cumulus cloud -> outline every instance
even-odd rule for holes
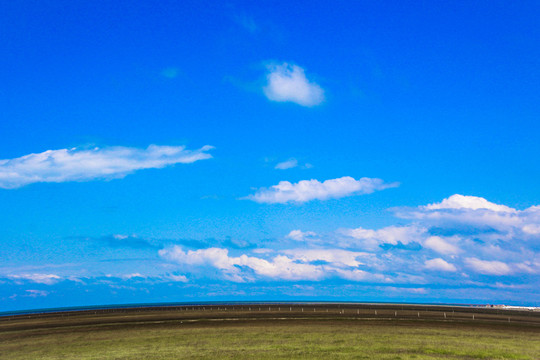
[[[260,203],[285,203],[292,202],[301,203],[313,200],[326,200],[334,198],[340,198],[348,196],[372,193],[376,191],[399,186],[397,183],[385,183],[383,180],[375,178],[363,178],[356,180],[349,176],[327,180],[323,182],[316,180],[303,180],[297,183],[292,183],[288,181],[282,181],[268,188],[261,188],[254,194],[245,198]]]
[[[69,149],[49,150],[39,153],[35,153],[12,159],[0,160],[0,188],[12,189],[38,182],[52,182],[57,183],[71,181],[85,181],[97,179],[104,179],[121,178],[137,170],[155,168],[161,168],[180,163],[192,163],[199,160],[208,159],[212,157],[208,152],[213,147],[205,146],[196,150],[188,150],[183,146],[166,146],[150,145],[145,149],[133,148],[120,146],[88,149],[73,148]]]
[[[540,286],[537,276],[540,272],[538,244],[539,237],[534,230],[540,224],[539,207],[530,207],[523,211],[477,199],[473,205],[466,202],[458,206],[449,201],[420,206],[410,209],[393,209],[399,212],[411,214],[412,223],[391,225],[377,229],[360,227],[349,229],[338,229],[326,233],[295,229],[284,238],[278,239],[273,243],[267,242],[263,248],[227,250],[226,245],[192,250],[174,246],[160,250],[159,255],[170,262],[167,266],[178,267],[191,278],[212,276],[235,282],[276,281],[318,281],[335,280],[376,284],[417,284],[458,288],[463,285],[471,288],[490,287],[502,278],[512,286],[521,284],[528,289]],[[510,220],[493,230],[493,216],[502,216]],[[302,248],[288,239],[303,241]]]
[[[506,263],[499,261],[490,261],[482,260],[475,258],[466,258],[465,263],[470,266],[473,270],[482,274],[491,275],[506,275],[512,272],[511,268]]]
[[[372,279],[382,280],[383,276],[379,274],[373,274],[358,267],[365,265],[365,261],[371,261],[372,255],[364,252],[356,252],[339,249],[291,249],[280,251],[275,255],[263,259],[264,253],[254,257],[246,254],[238,256],[230,256],[228,249],[218,248],[211,248],[185,251],[179,246],[172,247],[160,250],[159,255],[168,260],[182,265],[209,266],[220,270],[222,275],[225,279],[237,282],[253,281],[260,277],[273,280],[301,280],[318,281],[333,277],[359,281]]]
[[[317,105],[324,101],[324,92],[322,88],[314,82],[309,81],[306,77],[304,69],[296,65],[285,63],[268,66],[267,85],[262,89],[268,100],[280,102],[293,102],[300,105],[309,107]]]
[[[298,166],[298,162],[296,159],[292,158],[283,162],[276,164],[275,169],[283,170],[293,168]]]
[[[537,239],[540,234],[540,206],[532,206],[523,210],[519,210],[503,205],[492,203],[481,197],[467,196],[457,194],[449,197],[441,202],[413,208],[394,208],[396,216],[406,219],[411,219],[419,221],[430,226],[455,227],[474,229],[481,232],[495,231],[497,237],[515,237],[519,232],[523,239]]]
[[[323,275],[322,269],[317,266],[308,264],[296,263],[292,259],[282,255],[275,256],[273,259],[269,260],[253,256],[242,255],[237,257],[229,256],[229,249],[217,248],[213,248],[184,251],[178,245],[172,248],[159,250],[159,255],[171,261],[174,261],[180,264],[197,265],[209,265],[222,271],[225,278],[232,281],[241,282],[251,279],[248,274],[243,274],[241,267],[248,267],[258,275],[277,279],[294,280],[306,279],[313,280],[320,279]]]
[[[440,258],[434,258],[436,259],[426,260],[425,263],[425,268],[429,270],[453,272],[457,271],[456,267],[452,264],[451,264]]]
[[[351,249],[359,249],[372,251],[380,255],[378,264],[385,269],[436,269],[453,271],[452,267],[461,268],[469,275],[481,274],[493,276],[509,276],[517,274],[540,274],[540,268],[535,260],[540,255],[540,235],[537,231],[540,226],[540,207],[534,206],[521,210],[504,205],[494,203],[482,198],[472,196],[454,195],[437,203],[410,208],[394,208],[395,214],[404,219],[411,219],[412,223],[405,225],[393,225],[378,229],[368,229],[361,227],[353,229],[339,229],[334,236],[322,234],[318,236],[320,245],[330,244]],[[426,256],[433,256],[432,251],[452,259],[450,267],[442,263],[443,259],[425,262]]]
[[[427,210],[454,209],[469,209],[474,210],[481,209],[485,209],[497,212],[515,212],[516,210],[506,206],[497,204],[490,202],[483,198],[474,196],[466,196],[458,194],[455,194],[444,200],[439,203],[435,203],[427,205],[421,207]]]

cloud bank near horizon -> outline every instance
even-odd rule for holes
[[[322,281],[331,279],[364,283],[455,286],[476,286],[494,281],[509,282],[508,286],[535,286],[531,278],[536,278],[536,285],[540,271],[540,232],[530,231],[540,225],[540,205],[521,210],[489,202],[482,198],[456,194],[438,203],[410,208],[392,209],[401,218],[412,218],[411,224],[392,225],[378,229],[355,228],[341,229],[325,234],[295,228],[269,248],[243,249],[230,249],[219,247],[188,249],[177,245],[160,249],[159,254],[164,260],[177,265],[184,271],[203,277],[218,271],[217,277],[234,282],[255,282],[263,280],[282,281]],[[507,220],[495,230],[490,226],[496,216],[502,216]]]
[[[304,286],[310,287],[309,296],[335,296],[334,291],[350,291],[349,296],[358,296],[371,291],[391,297],[392,290],[401,296],[409,291],[413,297],[437,299],[442,292],[454,299],[505,302],[507,298],[523,302],[525,296],[536,298],[540,284],[540,234],[534,230],[540,225],[540,206],[534,206],[521,210],[490,202],[483,198],[459,195],[454,195],[437,203],[407,208],[393,208],[399,223],[376,229],[362,227],[337,229],[327,232],[294,229],[271,241],[262,241],[254,246],[233,246],[232,241],[223,241],[219,244],[191,241],[168,241],[157,247],[136,247],[156,256],[152,266],[145,266],[137,259],[119,266],[117,273],[104,275],[100,269],[73,274],[65,268],[59,272],[46,267],[38,271],[3,269],[0,280],[9,289],[19,289],[19,300],[30,287],[54,294],[59,286],[73,287],[75,283],[94,287],[109,287],[112,291],[163,287],[173,284],[188,291],[197,287],[204,296],[234,296],[239,289],[247,294],[256,290],[263,294],[271,294],[270,289]],[[125,236],[116,235],[119,241],[108,245],[115,249],[120,246],[132,247]],[[494,229],[490,226],[498,215],[507,220]],[[406,218],[411,222],[404,224],[400,222]],[[291,290],[291,296],[300,294]]]
[[[122,178],[138,170],[155,168],[156,169],[180,163],[185,164],[212,158],[208,151],[214,148],[208,145],[196,150],[188,150],[183,146],[167,146],[151,145],[144,149],[129,147],[115,146],[87,149],[72,148],[68,149],[49,150],[39,153],[34,153],[17,158],[0,160],[0,188],[7,189],[14,189],[34,183],[47,182],[58,183],[72,181],[86,181],[100,179],[107,179]]]

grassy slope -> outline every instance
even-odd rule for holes
[[[261,321],[245,322],[158,323],[139,325],[134,324],[111,327],[107,326],[87,326],[37,330],[20,330],[0,333],[0,358],[13,360],[24,359],[213,359],[219,358],[238,359],[454,359],[540,359],[540,333],[537,328],[493,326],[476,326],[456,324],[335,320],[301,320]]]

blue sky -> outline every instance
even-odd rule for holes
[[[467,4],[432,2],[413,5],[400,2],[216,2],[209,5],[198,2],[57,1],[46,3],[0,3],[0,214],[0,310],[121,303],[232,300],[309,300],[539,304],[540,280],[540,145],[540,55],[539,4],[535,2],[483,1]]]

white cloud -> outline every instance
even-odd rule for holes
[[[365,252],[356,252],[339,249],[294,249],[284,250],[272,257],[265,258],[243,254],[237,257],[229,256],[228,249],[214,248],[184,251],[179,245],[174,247],[160,250],[159,255],[168,260],[176,262],[182,265],[210,266],[220,270],[225,279],[237,282],[251,281],[256,280],[253,276],[269,278],[273,280],[304,280],[317,281],[332,277],[337,277],[357,281],[362,281],[372,279],[381,280],[385,277],[381,275],[373,274],[357,268],[365,264],[360,259],[372,261],[373,255]]]
[[[398,186],[397,183],[386,184],[383,180],[374,178],[363,178],[356,180],[349,176],[328,180],[321,183],[317,180],[303,180],[297,183],[293,183],[286,181],[282,181],[277,185],[260,189],[254,194],[245,198],[260,203],[280,203],[295,202],[300,203],[315,200],[325,200],[355,195],[372,193],[376,191]]]
[[[359,256],[365,258],[370,256],[370,254],[363,252],[356,252],[339,249],[292,249],[290,250],[284,250],[283,253],[292,257],[293,260],[308,263],[319,261],[327,262],[333,266],[340,267],[357,267],[365,263],[358,261]]]
[[[405,245],[415,241],[419,242],[426,230],[427,229],[417,226],[412,225],[408,226],[389,226],[378,230],[366,229],[361,227],[354,229],[343,229],[339,232],[360,241],[362,247],[372,249],[377,247],[381,244],[387,244],[396,245],[400,242]]]
[[[474,210],[481,209],[485,209],[498,212],[515,212],[516,210],[506,206],[497,204],[490,202],[483,198],[474,196],[467,196],[456,194],[445,199],[439,203],[435,203],[423,206],[424,209],[429,210],[452,209],[469,209]]]
[[[119,276],[121,278],[125,280],[127,280],[135,278],[146,278],[148,277],[139,273],[130,273],[132,274],[127,274]]]
[[[369,272],[359,269],[335,269],[335,271],[341,278],[353,281],[366,281],[370,280],[377,281],[384,281],[385,277],[380,274],[373,274]]]
[[[461,252],[461,249],[458,247],[438,236],[431,236],[424,241],[423,245],[427,248],[431,249],[441,254],[457,254]]]
[[[240,264],[250,267],[259,275],[276,279],[295,280],[318,280],[324,277],[325,275],[322,267],[314,265],[295,262],[293,259],[285,256],[279,255],[268,261],[264,259],[242,255],[241,257],[245,260]]]
[[[228,249],[214,248],[184,251],[178,245],[170,249],[163,249],[159,251],[160,256],[172,261],[182,264],[195,265],[209,265],[214,267],[223,271],[225,278],[232,281],[241,282],[249,280],[249,276],[245,274],[243,275],[240,267],[247,267],[251,269],[258,275],[276,279],[295,280],[316,280],[321,278],[324,274],[321,267],[313,265],[297,263],[292,259],[282,255],[275,256],[271,261],[260,258],[249,256],[244,254],[238,257],[232,257],[228,255]]]
[[[459,207],[451,205],[422,206],[412,209],[397,209],[413,219],[412,223],[387,226],[377,230],[364,228],[340,229],[327,233],[293,230],[283,239],[277,239],[275,243],[265,242],[266,249],[234,250],[234,256],[225,248],[208,248],[196,250],[187,250],[177,247],[163,249],[158,253],[164,258],[181,265],[190,274],[190,279],[213,274],[219,278],[237,282],[264,281],[324,281],[330,279],[343,279],[351,282],[384,283],[428,284],[456,287],[462,286],[482,288],[487,284],[485,276],[499,280],[499,276],[512,275],[505,278],[512,286],[522,284],[528,288],[537,288],[540,269],[538,235],[535,230],[540,224],[540,207],[534,206],[521,210],[476,199],[473,204],[465,202]],[[303,241],[302,248],[288,239]],[[380,246],[387,243],[395,246]],[[292,188],[299,185],[289,183]],[[179,266],[170,263],[166,266]]]
[[[252,250],[254,252],[252,253],[260,254],[264,254],[273,253],[274,251],[273,249],[265,248],[257,248]]]
[[[482,260],[475,258],[466,258],[465,263],[475,271],[482,274],[491,275],[506,275],[512,272],[510,267],[506,263],[499,261],[490,261]]]
[[[532,206],[523,210],[519,210],[503,205],[492,203],[483,198],[472,196],[466,196],[455,194],[439,203],[413,208],[402,207],[394,209],[396,215],[401,218],[419,220],[426,226],[447,227],[467,227],[484,230],[483,238],[490,236],[488,230],[495,230],[499,233],[491,236],[501,240],[516,239],[516,234],[520,234],[522,239],[537,239],[540,234],[540,206]]]
[[[431,270],[440,271],[453,272],[457,271],[456,267],[452,264],[451,264],[440,258],[434,258],[436,259],[426,260],[424,264],[426,269]]]
[[[298,166],[298,162],[296,159],[292,158],[283,162],[276,164],[275,169],[283,170],[293,168]]]
[[[540,224],[527,224],[522,227],[523,232],[524,232],[531,235],[540,235]]]
[[[293,230],[286,236],[289,238],[298,241],[303,241],[307,238],[311,238],[316,236],[318,235],[314,232],[309,231],[305,232],[303,232],[300,230]]]
[[[540,261],[527,261],[517,264],[515,264],[516,269],[522,272],[533,274],[540,274]],[[536,254],[536,259],[540,259],[540,254]]]
[[[320,104],[324,99],[324,91],[318,84],[311,82],[306,78],[304,69],[296,65],[285,63],[268,66],[268,72],[267,77],[268,83],[263,89],[264,93],[269,100],[281,102],[293,102],[303,106],[311,107]]]
[[[228,250],[220,248],[212,248],[195,250],[191,250],[184,252],[181,247],[175,246],[171,249],[165,249],[159,250],[159,255],[171,260],[173,260],[179,263],[193,265],[202,265],[206,263],[211,263],[220,268],[228,268],[231,266],[228,255]]]
[[[13,280],[25,280],[33,282],[38,283],[49,285],[51,285],[57,282],[61,279],[60,276],[53,274],[49,274],[33,273],[31,274],[17,274],[7,275],[7,277]]]
[[[144,149],[132,148],[120,146],[88,149],[80,149],[76,148],[68,149],[50,150],[40,153],[35,153],[12,159],[0,160],[0,188],[11,189],[39,182],[49,182],[86,181],[96,179],[104,179],[121,178],[137,170],[155,168],[160,168],[179,163],[192,163],[199,160],[208,159],[212,157],[207,151],[211,150],[212,146],[205,146],[196,150],[186,150],[184,146],[165,146],[151,145]]]
[[[187,277],[183,275],[178,275],[170,274],[166,276],[166,278],[176,282],[182,282],[187,283],[188,281]]]

